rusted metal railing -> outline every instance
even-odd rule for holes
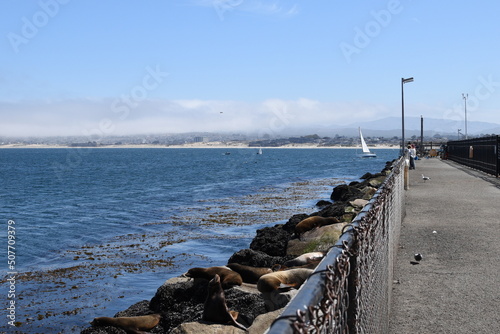
[[[486,173],[494,175],[499,178],[500,174],[500,136],[492,136],[488,137],[478,138],[456,141],[451,141],[447,143],[447,157],[449,159],[472,168],[480,170]]]
[[[390,303],[393,278],[393,260],[397,251],[401,222],[404,215],[404,159],[400,158],[394,165],[391,173],[373,197],[351,224],[347,225],[341,237],[306,282],[269,329],[267,334],[298,333],[357,333],[384,334],[388,332]]]

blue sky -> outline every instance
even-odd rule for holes
[[[104,135],[156,132],[217,131],[275,133],[307,127],[325,128],[401,115],[401,77],[414,77],[415,81],[405,85],[405,115],[460,120],[464,118],[462,93],[469,93],[468,120],[500,123],[500,20],[500,3],[491,0],[468,3],[404,0],[375,1],[235,0],[104,1],[92,0],[3,0],[0,15],[0,136],[57,135],[79,135],[100,132]]]

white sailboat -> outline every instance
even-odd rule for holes
[[[363,154],[362,152],[361,157],[366,158],[372,157],[376,157],[376,154],[371,152],[370,151],[362,135],[361,129],[359,126],[359,132],[362,148]]]
[[[263,153],[261,148],[259,146],[259,149],[257,153],[258,155],[262,155]]]

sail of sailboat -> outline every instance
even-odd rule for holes
[[[361,129],[359,126],[359,134],[362,148],[363,154],[362,152],[361,157],[376,157],[376,154],[371,152],[368,147],[362,135]]]

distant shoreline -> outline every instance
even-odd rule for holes
[[[14,144],[0,145],[0,149],[13,149],[11,148],[32,149],[36,148],[45,149],[51,149],[55,148],[68,149],[79,149],[83,148],[90,149],[99,149],[120,148],[124,149],[131,148],[156,148],[160,149],[171,148],[192,148],[235,149],[233,148],[242,149],[253,149],[257,150],[259,147],[252,146],[242,143],[225,145],[221,143],[191,143],[193,144],[173,145],[164,145],[142,144],[107,145],[97,146],[80,146],[58,145],[36,144]],[[308,144],[304,145],[290,144],[289,145],[277,146],[269,146],[271,147],[262,146],[261,149],[361,149],[361,147],[355,146],[320,146]],[[399,149],[399,147],[386,145],[379,145],[375,146],[370,146],[370,149]]]

